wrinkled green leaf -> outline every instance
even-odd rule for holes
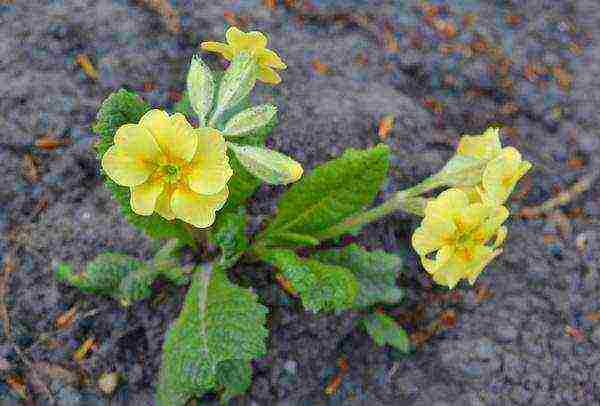
[[[402,269],[402,262],[400,257],[381,251],[369,252],[355,244],[342,248],[316,252],[313,257],[322,262],[347,268],[357,277],[360,287],[355,306],[360,307],[366,307],[378,303],[398,303],[404,296],[404,291],[396,286],[397,275]]]
[[[232,117],[226,124],[223,133],[225,137],[237,138],[255,134],[270,126],[276,119],[277,107],[269,104],[264,104],[246,109]]]
[[[335,310],[333,311],[341,311],[352,307],[358,294],[359,286],[357,279],[348,269],[338,266],[326,264],[310,258],[305,259],[297,256],[293,250],[279,249],[261,251],[260,258],[279,269],[283,275],[291,284],[300,297],[305,308],[314,312]]]
[[[283,185],[296,181],[301,177],[303,170],[300,164],[287,156],[278,152],[264,148],[245,145],[244,146],[229,142],[228,146],[235,154],[240,163],[252,174],[262,180],[270,184]]]
[[[254,58],[247,53],[239,53],[233,60],[224,74],[219,86],[215,110],[210,121],[211,124],[215,124],[225,112],[235,107],[247,97],[253,88],[257,79],[258,69],[258,65]]]
[[[246,226],[247,218],[245,210],[242,206],[236,209],[221,211],[209,234],[209,242],[221,248],[221,255],[219,261],[220,266],[224,269],[228,269],[236,263],[248,247],[248,243],[246,235]]]
[[[208,114],[212,108],[215,84],[211,70],[202,60],[199,56],[195,56],[192,60],[187,78],[187,92],[191,106],[197,115],[200,127],[206,126],[206,119]]]
[[[409,338],[405,330],[394,321],[390,316],[379,313],[373,313],[365,318],[363,321],[368,334],[372,337],[376,344],[380,346],[389,345],[405,353],[410,352],[411,346]]]
[[[100,136],[96,148],[99,162],[106,152],[114,143],[114,136],[118,128],[125,124],[132,123],[138,123],[143,114],[149,110],[150,106],[139,98],[135,93],[122,89],[108,96],[108,98],[101,104],[93,130]],[[179,220],[168,221],[155,213],[149,216],[140,216],[133,212],[130,206],[130,192],[129,188],[118,185],[104,174],[104,182],[121,207],[121,211],[130,224],[142,230],[151,237],[156,239],[171,238],[177,238],[189,244],[193,244],[193,239],[183,222]]]
[[[65,264],[60,264],[55,274],[56,277],[59,282],[67,283],[77,288],[86,293],[112,296],[117,292],[121,281],[129,274],[143,267],[144,263],[128,255],[110,252],[106,252],[99,255],[87,264],[84,271],[76,275],[70,266]]]
[[[243,394],[247,391],[251,384],[253,371],[251,363],[245,360],[228,360],[218,364],[216,374],[217,383],[224,388],[224,390],[221,396],[221,404],[227,404],[233,398]]]
[[[353,215],[372,203],[386,176],[389,165],[389,148],[383,144],[373,148],[365,150],[357,150],[349,149],[339,158],[328,162],[316,168],[293,186],[279,200],[277,216],[261,235],[261,239],[267,237],[273,239],[275,235],[289,232],[311,236],[319,239],[319,233]]]
[[[233,360],[248,361],[266,354],[265,342],[268,332],[265,328],[267,309],[258,303],[256,294],[231,283],[222,269],[216,267],[211,270],[209,265],[198,271],[186,296],[183,308],[178,318],[168,331],[164,345],[162,362],[159,378],[157,398],[157,406],[183,406],[193,396],[199,397],[209,391],[216,389],[220,382],[217,377],[218,368],[221,363]]]

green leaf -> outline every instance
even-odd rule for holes
[[[296,181],[302,176],[303,170],[300,164],[287,156],[278,152],[264,148],[245,145],[246,146],[238,145],[234,143],[228,142],[228,146],[235,154],[240,163],[252,174],[262,180],[270,184],[283,185]]]
[[[138,123],[143,114],[151,108],[134,93],[121,89],[108,97],[102,104],[99,110],[96,123],[93,129],[100,137],[96,147],[99,162],[106,151],[114,144],[114,136],[118,128],[125,124],[132,123]],[[140,216],[133,212],[130,206],[130,192],[129,188],[118,185],[104,174],[104,180],[106,185],[120,205],[122,213],[130,224],[142,230],[151,237],[158,239],[167,238],[178,238],[187,243],[193,244],[193,238],[181,220],[168,221],[155,213],[149,216]]]
[[[288,280],[299,295],[305,308],[314,312],[334,310],[341,311],[352,307],[358,294],[359,286],[357,279],[348,269],[338,266],[325,264],[313,259],[301,259],[292,250],[280,249],[262,250],[259,254],[262,259],[281,270],[282,275]]]
[[[359,150],[349,149],[340,157],[316,168],[288,190],[279,201],[277,216],[262,234],[260,238],[288,232],[312,236],[319,239],[319,233],[353,215],[372,203],[386,176],[389,165],[389,149],[385,144],[366,150]]]
[[[158,276],[158,272],[155,268],[147,267],[141,267],[135,271],[130,273],[123,278],[120,283],[117,291],[113,295],[120,303],[123,306],[129,306],[131,303],[147,299],[151,296],[152,292],[151,286]]]
[[[393,320],[390,316],[379,313],[375,313],[366,317],[363,321],[368,334],[372,337],[376,344],[380,346],[389,345],[405,353],[410,352],[411,345],[406,331]]]
[[[136,93],[121,89],[107,97],[100,106],[93,129],[94,132],[99,135],[99,139],[96,145],[96,149],[99,161],[113,143],[114,136],[119,127],[128,123],[138,123],[143,114],[150,110],[150,106],[140,98]]]
[[[227,404],[233,398],[243,394],[247,391],[251,384],[253,371],[251,363],[245,360],[229,360],[218,364],[216,374],[217,384],[225,388],[221,396],[221,404]]]
[[[208,114],[212,108],[215,86],[214,78],[210,69],[202,60],[199,56],[195,56],[192,60],[187,78],[187,93],[192,107],[198,117],[200,127],[206,126],[206,119]]]
[[[214,390],[221,381],[217,378],[220,364],[227,361],[236,360],[248,362],[266,353],[265,342],[268,332],[265,328],[267,309],[258,303],[256,294],[231,283],[222,269],[216,267],[211,270],[209,265],[198,271],[186,296],[182,311],[168,332],[164,343],[162,363],[159,378],[157,398],[157,406],[183,406],[193,396],[199,397],[209,391]]]
[[[165,258],[167,249],[176,249],[172,241],[159,251],[153,260],[145,263],[127,255],[109,252],[98,255],[95,259],[88,263],[84,271],[78,274],[73,273],[71,267],[65,264],[59,265],[55,275],[58,281],[69,284],[86,293],[96,294],[108,296],[118,300],[124,306],[128,306],[133,302],[148,298],[152,292],[151,286],[158,277],[162,275],[166,279],[178,285],[187,284],[189,281],[183,270],[179,265],[177,257],[172,257],[167,262]]]
[[[224,74],[219,87],[217,97],[216,106],[209,124],[215,124],[226,111],[235,107],[249,95],[255,84],[258,72],[258,65],[254,57],[245,52],[236,55],[228,68]]]
[[[223,133],[225,137],[237,138],[255,134],[271,126],[276,121],[277,107],[269,104],[264,104],[244,110],[233,117],[226,123]]]
[[[84,271],[78,274],[74,274],[72,269],[69,265],[63,264],[59,265],[55,275],[59,282],[67,283],[77,288],[86,293],[113,296],[118,290],[120,282],[128,275],[144,266],[144,263],[128,255],[110,252],[106,252],[99,255],[87,264]]]
[[[341,249],[335,249],[317,252],[313,255],[315,259],[328,264],[346,267],[357,277],[360,287],[355,306],[360,307],[366,307],[378,303],[397,303],[404,297],[404,291],[396,286],[397,273],[402,270],[402,262],[400,257],[381,251],[367,252],[355,243]]]
[[[245,210],[242,206],[236,209],[221,211],[210,231],[209,238],[210,243],[218,246],[221,250],[221,256],[219,260],[219,264],[223,269],[227,269],[234,265],[248,248],[248,243],[246,235],[246,226],[247,218]]]

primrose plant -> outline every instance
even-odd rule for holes
[[[264,147],[265,140],[277,122],[277,107],[270,104],[251,106],[249,96],[257,81],[276,85],[282,80],[276,71],[287,68],[275,51],[266,48],[268,39],[260,32],[245,33],[232,26],[226,33],[227,43],[203,42],[202,49],[218,53],[231,62],[223,74],[214,73],[199,57],[193,57],[187,78],[187,91],[173,113],[151,108],[134,93],[122,89],[109,96],[101,105],[94,128],[99,137],[96,147],[105,182],[130,223],[164,244],[148,262],[118,253],[104,252],[77,273],[64,264],[57,268],[56,278],[85,292],[110,296],[125,306],[151,296],[153,282],[159,277],[180,286],[189,285],[181,312],[168,331],[164,345],[156,399],[158,405],[185,405],[189,399],[216,391],[223,402],[246,391],[252,380],[252,360],[265,355],[267,309],[252,290],[237,286],[227,274],[243,257],[262,264],[265,271],[273,272],[282,287],[309,311],[321,312],[363,309],[365,330],[380,345],[388,344],[406,353],[412,350],[407,334],[392,318],[374,309],[376,305],[396,304],[404,297],[404,291],[395,284],[403,265],[397,254],[367,250],[356,244],[336,245],[344,235],[356,233],[364,226],[400,209],[424,218],[413,235],[412,244],[426,270],[436,283],[452,289],[464,278],[472,285],[487,264],[499,255],[508,229],[503,225],[510,213],[504,205],[519,179],[531,168],[515,148],[501,146],[498,129],[490,128],[482,135],[461,137],[456,154],[440,171],[407,190],[398,191],[378,207],[368,209],[386,178],[391,154],[385,144],[364,150],[348,149],[342,156],[315,168],[303,178],[302,165],[287,156]],[[277,185],[295,184],[280,197],[276,215],[255,236],[247,236],[245,204],[262,182]],[[187,245],[201,260],[191,265],[182,265],[181,252]],[[424,197],[425,193],[445,188],[437,197]],[[325,249],[321,242],[332,240]]]

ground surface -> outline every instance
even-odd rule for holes
[[[517,146],[535,166],[511,202],[513,212],[542,202],[600,168],[600,4],[595,0],[473,1],[361,0],[267,1],[173,1],[179,17],[166,19],[142,1],[76,0],[52,1],[0,1],[0,234],[0,255],[4,264],[12,257],[6,300],[17,345],[39,373],[34,377],[3,335],[0,342],[1,404],[18,404],[9,388],[18,388],[18,377],[26,377],[29,393],[41,400],[46,387],[60,405],[151,405],[163,338],[184,293],[165,286],[154,296],[165,298],[141,303],[126,311],[110,300],[86,296],[55,282],[50,273],[60,260],[80,265],[107,248],[146,257],[153,244],[124,221],[101,182],[93,152],[90,127],[100,101],[119,87],[128,86],[156,106],[171,107],[181,90],[188,61],[202,40],[222,38],[224,27],[233,22],[269,33],[273,46],[289,65],[282,84],[274,89],[259,85],[257,98],[276,101],[282,116],[270,144],[302,162],[309,169],[351,147],[366,147],[380,142],[376,127],[383,115],[396,114],[396,125],[384,141],[393,148],[395,159],[387,193],[417,181],[438,169],[451,153],[461,133],[479,133],[490,123],[504,123],[505,142]],[[305,313],[257,269],[238,269],[237,274],[249,274],[264,302],[271,306],[271,335],[268,355],[256,363],[253,388],[237,403],[259,405],[600,405],[600,292],[600,194],[597,183],[551,216],[529,219],[512,216],[505,251],[471,289],[464,286],[451,298],[432,288],[409,249],[406,274],[398,282],[411,288],[410,298],[390,311],[416,337],[445,311],[454,310],[457,325],[428,339],[410,358],[377,346],[357,327],[358,314],[315,316]],[[403,252],[416,221],[398,214],[366,230],[360,238],[371,247]],[[251,211],[257,215],[268,214],[280,189],[264,188],[257,195]],[[125,380],[111,397],[98,390],[97,381],[102,373],[118,371]],[[350,367],[333,397],[323,391],[338,372],[338,360],[345,357]],[[57,333],[54,320],[75,305],[83,318]],[[90,336],[98,344],[81,364],[72,361],[72,353]],[[98,80],[89,79],[75,62],[78,54],[86,54],[99,72]],[[49,151],[31,146],[46,134],[69,143]]]

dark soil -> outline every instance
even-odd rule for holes
[[[482,132],[489,124],[502,123],[505,143],[518,147],[535,168],[516,190],[505,251],[484,273],[473,288],[463,285],[454,297],[431,285],[407,244],[418,219],[398,214],[365,229],[359,239],[368,246],[403,253],[407,269],[398,282],[410,289],[409,299],[389,310],[415,336],[445,311],[454,310],[457,324],[426,340],[412,356],[403,356],[392,349],[377,347],[358,326],[359,314],[315,315],[304,312],[295,300],[285,295],[262,267],[238,266],[233,276],[254,286],[271,311],[269,354],[255,363],[254,382],[248,394],[234,403],[248,405],[600,405],[600,276],[600,194],[597,183],[549,216],[528,219],[517,216],[522,207],[538,205],[583,177],[600,171],[600,3],[596,0],[447,0],[326,0],[271,2],[258,0],[205,2],[186,0],[171,1],[179,16],[179,32],[144,1],[104,0],[17,0],[0,2],[0,255],[5,265],[11,258],[14,265],[8,280],[6,302],[17,349],[0,334],[0,404],[17,404],[15,377],[24,377],[32,404],[46,404],[44,392],[48,390],[58,405],[151,405],[165,331],[177,314],[185,291],[165,284],[157,287],[155,297],[125,310],[112,300],[85,295],[55,282],[51,272],[61,260],[79,267],[105,249],[147,258],[154,244],[126,223],[101,181],[92,146],[95,139],[90,128],[101,100],[122,85],[134,90],[155,106],[170,108],[181,94],[188,62],[202,40],[221,40],[227,24],[265,31],[288,66],[278,87],[257,86],[257,100],[271,100],[280,107],[280,120],[269,145],[300,160],[307,170],[340,154],[347,147],[368,147],[380,142],[377,123],[386,114],[396,114],[395,127],[384,140],[394,151],[392,176],[381,196],[417,182],[440,168],[451,154],[461,134]],[[250,207],[258,221],[270,212],[282,188],[262,187]],[[122,381],[112,396],[102,393],[96,384],[104,372],[119,372]],[[74,305],[81,317],[68,328],[57,330],[55,320]],[[87,55],[100,74],[98,80],[89,79],[75,61],[79,54]],[[324,393],[345,358],[350,367],[333,396]],[[73,362],[73,353],[89,337],[97,343],[82,363]],[[45,134],[66,143],[49,151],[33,146]],[[43,372],[48,363],[55,367],[49,376]],[[206,56],[217,67],[219,58]]]

